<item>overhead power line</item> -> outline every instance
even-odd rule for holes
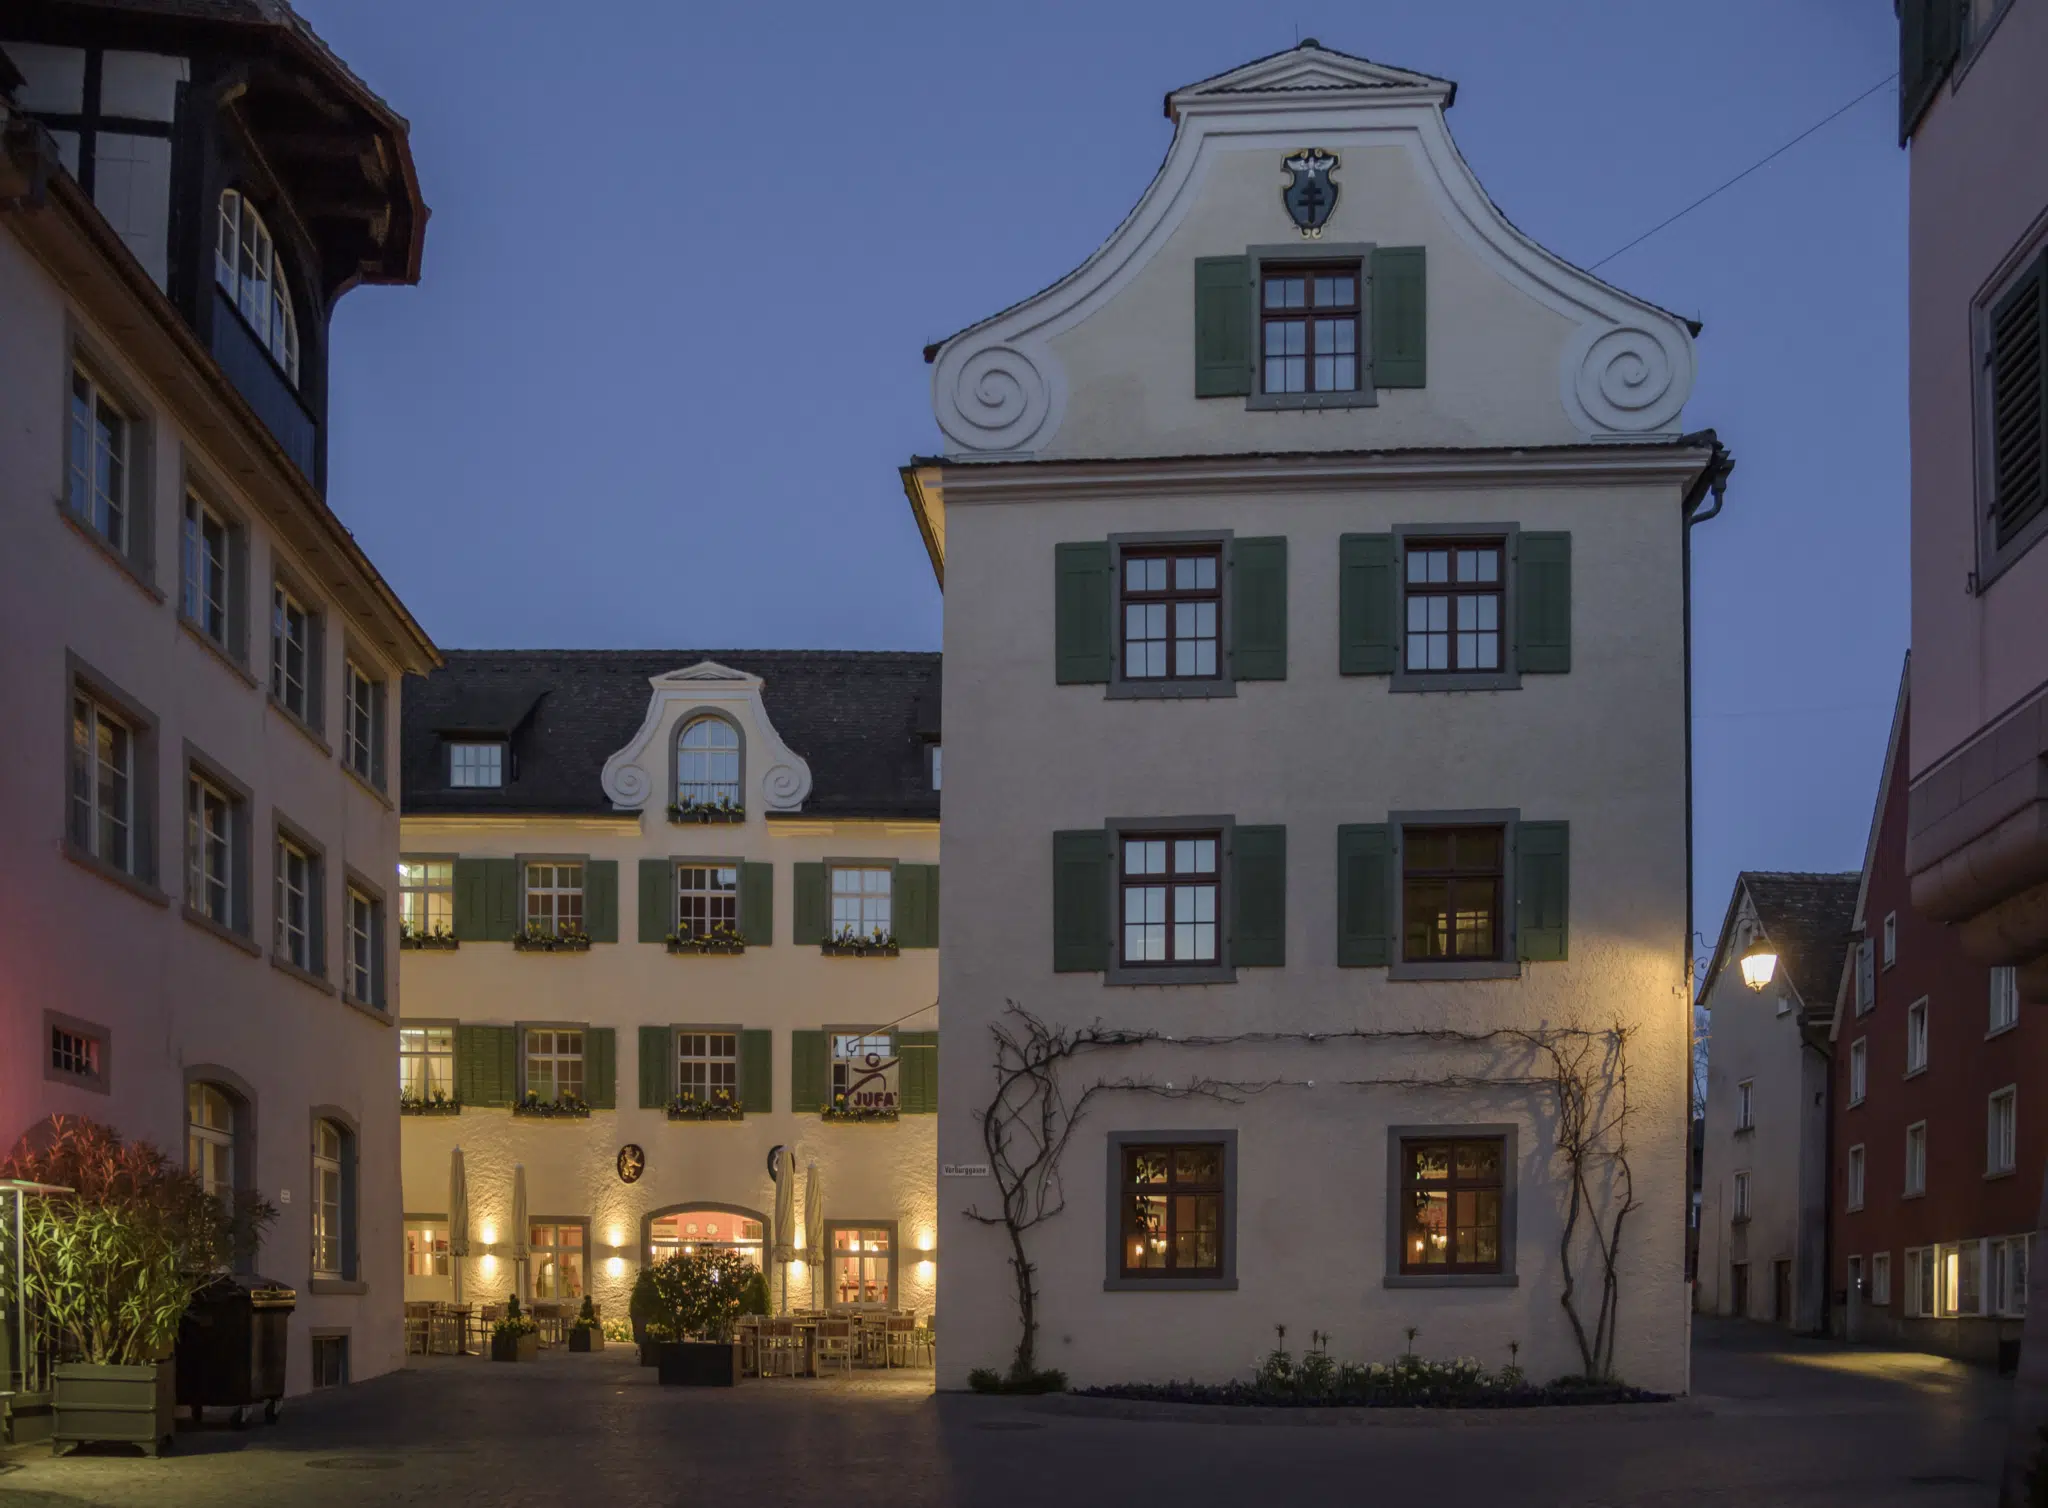
[[[1754,163],[1614,252],[1593,263],[1588,270],[1596,270],[1659,233],[1793,148],[1896,80],[1898,75],[1895,71]]]

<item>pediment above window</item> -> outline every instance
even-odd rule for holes
[[[651,695],[646,716],[631,740],[606,761],[601,782],[606,796],[617,810],[661,809],[674,799],[674,745],[680,731],[695,718],[707,715],[723,718],[737,727],[743,740],[741,805],[749,812],[799,812],[813,785],[808,762],[784,743],[768,717],[762,698],[763,679],[707,660],[650,678]]]

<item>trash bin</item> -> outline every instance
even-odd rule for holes
[[[285,1388],[288,1323],[296,1303],[295,1290],[261,1277],[223,1274],[197,1293],[181,1324],[175,1353],[177,1403],[189,1407],[194,1424],[201,1422],[206,1407],[230,1407],[235,1428],[246,1426],[251,1409],[260,1404],[267,1423],[277,1421]]]

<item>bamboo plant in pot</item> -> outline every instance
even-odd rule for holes
[[[263,1229],[277,1218],[277,1209],[247,1192],[227,1202],[208,1194],[195,1175],[174,1165],[154,1145],[123,1141],[113,1130],[83,1117],[54,1116],[31,1131],[0,1167],[0,1175],[62,1188],[26,1204],[22,1260],[26,1288],[63,1360],[53,1368],[53,1449],[61,1455],[87,1442],[129,1443],[154,1456],[171,1443],[176,1390],[171,1354],[192,1295],[212,1276],[253,1254]]]
[[[680,1251],[652,1265],[650,1332],[659,1331],[669,1337],[658,1347],[658,1380],[665,1384],[733,1386],[741,1375],[740,1348],[735,1338],[736,1321],[745,1310],[755,1265],[734,1250]]]

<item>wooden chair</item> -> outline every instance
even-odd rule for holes
[[[912,1335],[912,1352],[918,1358],[917,1365],[935,1366],[935,1348],[936,1318],[935,1313],[927,1317]]]
[[[844,1318],[827,1318],[817,1321],[815,1360],[818,1372],[821,1376],[827,1366],[837,1366],[843,1374],[850,1375],[854,1361],[855,1322]]]
[[[431,1354],[434,1304],[422,1302],[408,1302],[403,1305],[405,1354]]]
[[[761,1376],[796,1375],[802,1350],[802,1340],[794,1323],[787,1319],[765,1319],[760,1324],[758,1367]]]
[[[884,1364],[890,1367],[906,1367],[913,1364],[911,1358],[917,1326],[916,1315],[912,1313],[889,1314],[884,1319]]]

